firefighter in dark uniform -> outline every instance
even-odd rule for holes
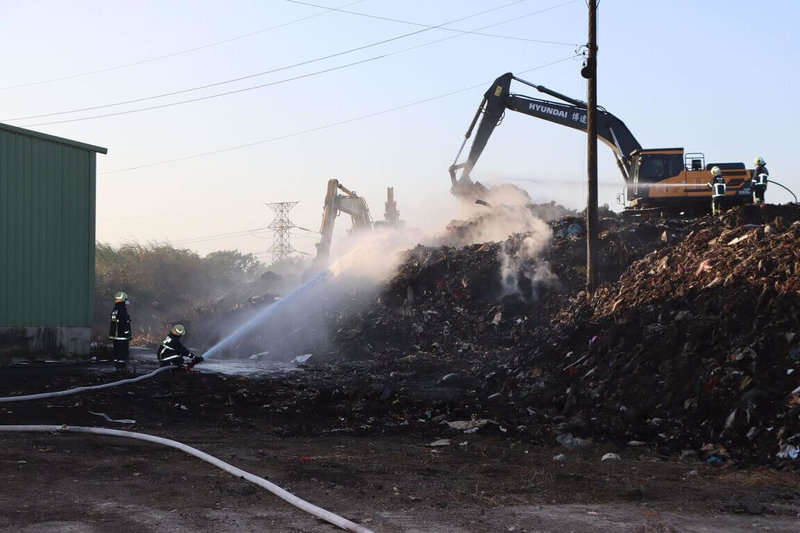
[[[120,291],[115,294],[115,304],[110,317],[110,324],[109,337],[113,343],[113,354],[115,366],[119,368],[124,368],[129,356],[129,343],[132,338],[130,317],[127,308],[129,304],[128,298],[125,292]]]
[[[203,358],[190,352],[182,343],[180,339],[185,333],[185,327],[180,324],[176,324],[170,331],[170,333],[165,337],[157,351],[157,357],[162,367],[173,365],[183,369],[186,358],[193,365],[202,362]]]
[[[712,178],[708,185],[708,187],[712,189],[712,215],[722,214],[722,203],[725,196],[726,187],[726,183],[719,167],[715,166],[711,170]]]
[[[752,177],[753,203],[756,204],[763,204],[768,181],[769,172],[766,167],[766,163],[763,158],[759,157],[754,160],[755,166]]]

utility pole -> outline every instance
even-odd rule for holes
[[[274,236],[272,245],[268,251],[273,254],[273,263],[287,258],[293,253],[297,252],[290,243],[290,231],[295,225],[288,217],[288,212],[299,202],[280,202],[278,203],[267,203],[266,205],[275,212],[276,216],[268,227],[273,230]]]
[[[596,57],[597,53],[596,34],[596,11],[599,0],[588,0],[589,10],[587,56],[586,64],[582,71],[582,75],[588,80],[587,111],[587,161],[588,179],[586,221],[586,227],[587,263],[586,267],[587,277],[586,286],[587,296],[591,296],[597,287],[597,276],[598,260],[597,256],[598,194],[597,167],[597,124],[596,120],[597,100],[597,70]]]

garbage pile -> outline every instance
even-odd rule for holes
[[[547,241],[536,255],[527,252],[530,233],[515,234],[501,242],[486,242],[461,246],[432,247],[419,245],[407,252],[394,277],[387,282],[374,306],[358,314],[340,317],[336,325],[338,350],[355,357],[366,356],[371,358],[388,353],[406,353],[410,350],[428,351],[445,355],[471,350],[490,350],[500,346],[520,348],[535,327],[547,325],[554,314],[558,312],[566,295],[578,293],[585,285],[586,267],[585,225],[582,218],[570,215],[549,222]],[[600,250],[599,279],[605,282],[615,282],[628,266],[648,253],[662,248],[692,231],[689,221],[626,221],[610,211],[600,222],[599,243]]]
[[[417,412],[410,419],[449,422],[459,419],[486,420],[506,432],[549,438],[542,430],[566,442],[609,441],[634,446],[647,445],[664,452],[691,454],[708,461],[768,461],[796,457],[800,443],[800,336],[800,276],[800,211],[795,205],[736,208],[719,218],[627,220],[610,213],[602,217],[600,234],[600,288],[589,300],[582,289],[585,284],[585,230],[582,219],[570,215],[550,222],[551,238],[536,256],[524,254],[526,234],[516,234],[504,241],[434,248],[419,246],[411,250],[374,305],[357,315],[338,317],[334,330],[337,349],[355,360],[370,361],[371,372],[391,376],[393,402],[413,396]]]
[[[616,283],[602,287],[591,300],[574,298],[554,317],[553,326],[584,341],[585,346],[573,343],[574,408],[591,417],[595,430],[640,440],[654,441],[668,449],[689,448],[700,449],[705,460],[741,459],[764,462],[783,457],[796,458],[800,444],[800,232],[800,211],[796,205],[766,207],[744,206],[718,219],[704,219],[698,228],[674,246],[650,253],[632,265]]]

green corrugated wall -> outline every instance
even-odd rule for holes
[[[56,142],[53,137],[22,134],[24,130],[0,128],[0,327],[59,326],[91,326],[93,309],[95,234],[95,194],[96,152],[85,145]]]

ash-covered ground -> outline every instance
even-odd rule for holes
[[[311,357],[296,370],[258,376],[192,372],[158,377],[140,384],[46,402],[10,404],[2,410],[4,423],[103,424],[90,410],[137,420],[134,429],[231,450],[246,462],[267,448],[293,463],[271,468],[280,482],[301,486],[312,497],[337,507],[373,503],[351,517],[383,531],[547,531],[564,523],[576,531],[704,531],[791,530],[800,509],[797,451],[800,446],[800,209],[795,205],[743,206],[718,217],[640,219],[604,212],[600,221],[599,290],[586,295],[584,222],[577,213],[551,212],[550,219],[502,240],[475,241],[499,211],[451,224],[443,245],[415,247],[404,252],[394,273],[378,286],[341,285],[335,297],[302,300],[306,313],[276,327],[256,327],[213,362],[219,366],[238,354],[283,353],[285,361],[307,352]],[[5,396],[111,381],[111,374],[7,369],[0,380]],[[641,509],[625,519],[617,508],[617,522],[576,522],[568,512],[551,523],[543,504],[574,505],[588,502]],[[540,530],[533,515],[513,520],[491,512],[539,504]],[[134,359],[127,372],[141,373],[153,363]],[[313,531],[315,526],[290,524],[274,530]],[[9,465],[17,458],[13,446],[4,452]],[[12,473],[4,479],[19,486],[24,479]],[[421,517],[419,523],[399,518],[397,513]],[[688,522],[667,513],[686,510]],[[26,522],[15,514],[9,528]],[[202,478],[192,481],[195,490],[202,490]],[[600,461],[607,452],[619,458]]]

